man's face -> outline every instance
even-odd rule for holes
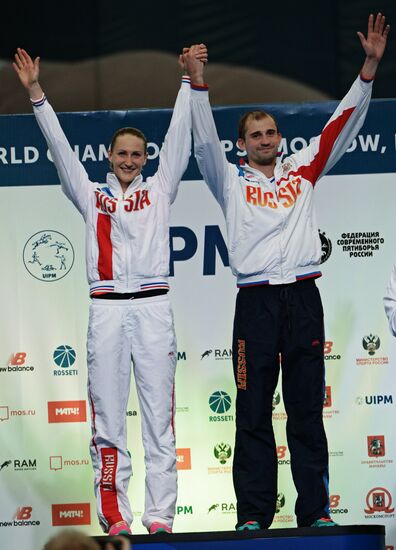
[[[117,137],[112,151],[109,151],[109,160],[112,164],[113,170],[120,183],[126,185],[130,183],[141,171],[144,165],[146,164],[147,156],[144,149],[144,143],[142,139],[136,136],[129,134],[125,134]]]
[[[255,165],[262,166],[275,164],[279,145],[282,138],[281,134],[277,130],[274,120],[270,117],[266,117],[258,120],[252,119],[248,119],[245,126],[245,135],[244,139],[238,138],[238,145],[242,150],[246,150],[249,164],[253,167]]]

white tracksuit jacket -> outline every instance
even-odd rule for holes
[[[186,137],[190,134],[191,122],[189,105],[190,89],[188,77],[183,77],[182,85],[177,98],[170,126],[160,153],[159,167],[155,175],[144,181],[141,174],[134,179],[124,195],[117,179],[113,173],[109,173],[105,184],[91,183],[84,168],[69,145],[53,109],[45,99],[33,103],[35,116],[46,140],[58,173],[63,191],[81,213],[86,224],[86,267],[91,296],[107,292],[127,293],[159,288],[168,288],[169,260],[169,207],[176,197],[178,185],[187,167],[192,141]]]
[[[195,154],[201,173],[222,209],[226,219],[230,265],[240,287],[269,283],[274,284],[290,283],[303,278],[321,276],[318,267],[321,257],[321,245],[314,213],[313,190],[318,179],[329,171],[345,152],[363,124],[368,108],[373,84],[358,77],[318,137],[313,139],[308,147],[276,163],[274,178],[266,178],[264,174],[246,164],[239,167],[228,162],[218,137],[208,98],[207,87],[192,86],[191,97]]]

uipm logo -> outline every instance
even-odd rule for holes
[[[87,417],[86,412],[86,404],[85,400],[81,400],[77,401],[56,401],[48,402],[48,423],[73,422],[86,422]]]
[[[90,510],[90,503],[71,503],[67,504],[52,504],[52,526],[58,526],[83,525],[88,525],[91,523]]]

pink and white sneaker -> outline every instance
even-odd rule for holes
[[[152,523],[149,529],[149,533],[150,535],[164,533],[172,533],[172,529],[166,525],[162,523],[158,522],[153,522],[155,523]]]
[[[133,534],[127,522],[122,520],[110,526],[108,533],[109,536],[125,535],[129,535]]]

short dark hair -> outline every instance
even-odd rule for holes
[[[117,130],[112,137],[110,145],[110,151],[113,151],[113,149],[115,145],[116,140],[119,136],[128,135],[126,134],[132,135],[142,140],[144,145],[144,152],[146,155],[147,151],[147,139],[145,135],[139,129],[131,127],[125,127]]]
[[[274,116],[264,111],[260,110],[256,110],[254,111],[249,111],[244,114],[240,119],[238,127],[238,138],[245,139],[246,129],[246,124],[251,120],[260,120],[266,118],[270,118],[274,121],[277,133],[279,132],[278,125],[276,120]]]

